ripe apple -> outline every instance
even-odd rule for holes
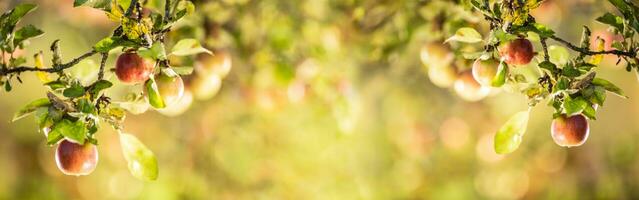
[[[519,38],[512,41],[505,42],[501,44],[498,48],[499,53],[502,58],[507,64],[512,65],[525,65],[529,63],[535,55],[532,44],[529,40],[523,38]]]
[[[472,73],[469,69],[468,71],[462,72],[454,83],[454,88],[457,94],[463,99],[467,101],[478,101],[486,97],[490,92],[490,87],[485,87],[479,84],[473,77]]]
[[[472,70],[472,74],[475,80],[483,86],[490,87],[492,83],[493,78],[496,76],[499,65],[498,61],[494,59],[489,59],[485,60],[477,59],[473,64]]]
[[[55,157],[57,166],[64,174],[69,175],[73,175],[78,176],[83,175],[87,175],[93,172],[97,166],[98,160],[98,152],[96,146],[88,142],[83,145],[78,144],[64,139],[59,144],[56,150]]]
[[[457,72],[455,67],[450,65],[446,65],[441,67],[437,67],[433,66],[428,68],[428,76],[431,82],[435,85],[442,88],[447,88],[453,85],[453,84],[457,78]]]
[[[120,55],[117,59],[116,63],[115,72],[119,80],[124,83],[134,84],[138,83],[142,83],[146,81],[153,72],[154,68],[154,64],[152,61],[145,59],[141,57],[137,54],[133,52],[127,52]]]
[[[161,74],[156,78],[155,78],[159,93],[163,100],[166,107],[170,107],[180,100],[184,94],[184,84],[182,78],[179,76],[171,77]]]
[[[579,146],[583,144],[587,140],[589,133],[589,125],[587,120],[585,116],[581,114],[577,114],[579,115],[567,116],[563,115],[554,119],[551,126],[551,135],[556,144],[563,147],[570,147]]]
[[[454,56],[450,50],[443,44],[438,42],[433,42],[425,44],[421,49],[420,54],[421,60],[423,64],[430,67],[435,66],[443,66],[448,64],[453,61]]]
[[[219,76],[215,74],[210,74],[207,76],[196,76],[193,80],[191,90],[195,99],[202,100],[207,100],[215,96],[221,87],[221,80]]]
[[[205,54],[200,54],[197,61],[195,63],[194,68],[199,75],[206,76],[212,74],[216,75],[220,78],[226,77],[229,73],[231,69],[232,65],[232,59],[230,54],[224,51],[217,51],[213,55]]]

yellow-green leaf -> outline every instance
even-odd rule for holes
[[[137,178],[143,180],[151,181],[157,179],[159,172],[157,160],[153,152],[150,150],[134,136],[129,134],[120,133],[120,138],[121,148],[126,161],[127,161],[129,170],[132,175]]]
[[[505,154],[510,153],[516,150],[519,146],[522,140],[522,138],[526,130],[529,117],[529,111],[521,111],[512,116],[497,132],[494,139],[494,148],[496,153],[501,154]]]

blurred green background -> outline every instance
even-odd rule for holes
[[[186,20],[172,34],[173,38],[194,37],[204,41],[209,48],[232,55],[233,68],[214,98],[204,101],[195,101],[187,112],[177,117],[167,117],[153,110],[139,115],[128,114],[124,130],[139,137],[159,158],[160,178],[154,182],[139,181],[130,175],[121,152],[117,133],[105,125],[98,134],[100,159],[97,169],[89,176],[77,177],[65,176],[56,168],[53,148],[46,145],[44,137],[30,118],[10,124],[13,113],[25,103],[45,95],[46,90],[32,74],[23,75],[24,84],[15,84],[12,92],[0,92],[0,199],[374,199],[639,199],[639,86],[636,75],[614,65],[614,58],[610,58],[597,70],[600,76],[611,80],[624,89],[630,99],[622,99],[610,95],[605,106],[599,109],[597,121],[591,121],[590,139],[580,148],[563,148],[555,145],[550,135],[551,109],[542,103],[534,108],[523,143],[517,151],[505,156],[495,154],[492,145],[493,133],[514,113],[527,109],[527,101],[523,95],[498,91],[480,102],[464,102],[450,89],[438,88],[430,82],[419,56],[422,45],[451,35],[456,26],[483,27],[481,19],[448,1],[384,0],[222,0],[218,1],[195,1],[197,13]],[[33,40],[23,54],[29,57],[40,50],[46,51],[53,40],[60,39],[64,57],[69,59],[88,51],[93,44],[109,34],[115,25],[103,14],[89,8],[73,8],[71,0],[14,1],[1,0],[0,7],[3,11],[20,2],[35,2],[41,6],[21,23],[31,23],[46,31],[44,36]],[[612,9],[606,1],[588,0],[549,0],[534,13],[538,21],[548,25],[570,41],[579,41],[582,25],[589,25],[595,30],[606,30],[593,19]],[[121,95],[116,87],[111,95],[116,100]],[[442,28],[437,20],[451,21]],[[120,86],[121,90],[141,86]]]

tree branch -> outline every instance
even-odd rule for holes
[[[108,57],[108,53],[101,53],[101,60],[100,67],[98,75],[98,80],[103,80],[104,76],[104,71],[106,63]]]
[[[620,56],[624,56],[633,58],[636,57],[636,52],[623,51],[619,50],[597,51],[591,51],[588,49],[579,47],[565,40],[554,35],[551,35],[549,38],[554,40],[565,45],[567,47],[582,54],[591,56],[594,55],[607,54],[611,54]]]
[[[24,66],[20,66],[6,69],[1,69],[0,72],[0,76],[2,76],[15,73],[18,74],[23,72],[32,71],[37,71],[51,73],[56,73],[68,68],[69,68],[77,64],[81,61],[91,56],[95,55],[98,51],[92,50],[74,59],[67,63],[62,64],[55,68],[40,68]]]

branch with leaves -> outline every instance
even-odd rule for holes
[[[13,122],[32,114],[36,118],[39,128],[45,135],[48,145],[57,145],[56,158],[59,170],[68,175],[86,175],[91,173],[97,165],[97,152],[95,134],[101,126],[101,122],[106,122],[119,132],[123,152],[131,172],[135,177],[145,180],[155,180],[158,175],[157,161],[153,153],[133,135],[123,133],[123,123],[127,111],[132,112],[132,108],[124,103],[114,103],[104,92],[114,84],[105,79],[105,73],[113,71],[121,82],[144,87],[144,93],[134,94],[132,99],[157,109],[166,109],[176,103],[184,94],[184,86],[181,76],[192,73],[193,67],[181,67],[173,66],[168,57],[191,57],[197,54],[212,55],[210,51],[202,47],[197,40],[188,38],[172,43],[167,39],[167,35],[177,21],[194,12],[194,4],[187,0],[166,0],[163,11],[152,10],[143,5],[148,1],[128,0],[111,1],[107,0],[97,1],[75,0],[74,6],[89,6],[102,11],[112,20],[118,23],[112,35],[99,41],[87,52],[65,63],[61,62],[62,53],[59,49],[60,40],[54,41],[51,46],[52,57],[50,67],[45,66],[42,52],[33,55],[33,66],[26,66],[27,58],[15,55],[16,50],[25,48],[29,39],[41,36],[45,32],[32,25],[16,28],[20,19],[37,8],[35,4],[21,4],[0,16],[0,50],[2,54],[2,61],[0,65],[0,83],[8,93],[12,88],[12,81],[22,82],[21,76],[26,72],[35,72],[38,78],[49,90],[44,98],[38,99],[29,103],[14,115]],[[99,70],[94,81],[85,83],[65,71],[77,66],[84,60],[90,59],[99,54]],[[106,67],[108,58],[114,54],[119,54],[114,69],[110,70]],[[165,50],[169,44],[173,44],[170,53]]]
[[[606,41],[598,36],[593,41],[590,28],[584,25],[580,44],[574,44],[557,36],[553,30],[537,22],[530,12],[541,4],[542,0],[521,1],[507,0],[493,2],[486,0],[470,0],[468,6],[481,14],[490,25],[488,37],[484,38],[478,31],[470,27],[461,28],[445,42],[465,43],[468,45],[483,44],[483,51],[474,53],[463,53],[463,58],[475,60],[472,69],[472,77],[483,87],[499,88],[507,85],[528,97],[530,109],[544,99],[555,110],[551,130],[553,139],[558,145],[567,147],[578,146],[585,142],[589,134],[588,120],[595,120],[597,108],[603,105],[608,91],[627,99],[621,89],[609,81],[598,77],[595,71],[605,55],[613,55],[617,57],[617,64],[625,61],[627,71],[635,70],[639,74],[639,59],[637,54],[639,43],[633,40],[639,30],[639,7],[633,3],[621,0],[608,0],[622,15],[607,13],[595,20],[606,25],[615,34],[623,36],[623,40],[615,41]],[[502,154],[513,152],[521,143],[528,119],[529,110],[514,115],[495,135],[495,152]],[[557,51],[549,51],[548,41],[551,40],[575,52],[578,56],[568,59],[558,59]],[[539,72],[539,76],[535,81],[515,72],[515,68],[533,65]],[[542,52],[535,63],[533,59],[538,56],[531,41],[538,41]],[[613,47],[606,50],[606,43]]]

